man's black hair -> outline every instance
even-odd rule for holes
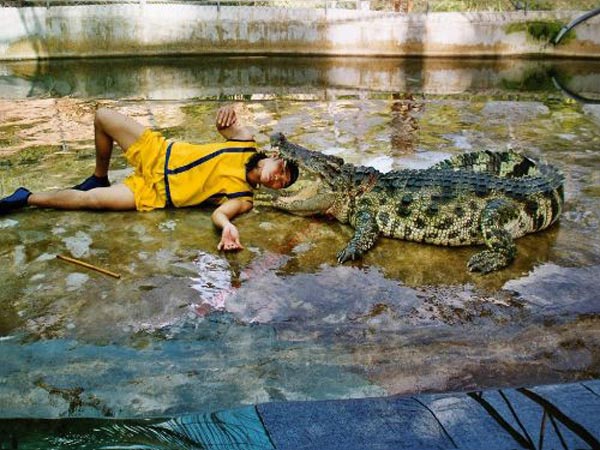
[[[290,173],[290,181],[286,187],[288,187],[295,183],[299,175],[299,169],[296,163],[289,161],[286,160],[286,167],[289,169]]]
[[[258,166],[258,162],[264,159],[269,158],[268,154],[261,152],[256,152],[250,157],[245,166],[246,172],[247,173],[253,169]],[[290,173],[290,182],[285,186],[286,188],[292,185],[297,179],[299,175],[299,169],[297,165],[293,162],[286,160],[286,166]]]
[[[259,161],[260,161],[269,157],[266,153],[260,152],[256,152],[250,157],[246,163],[245,167],[246,169],[246,173],[257,167]]]

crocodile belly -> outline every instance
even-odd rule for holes
[[[376,214],[376,220],[381,234],[387,237],[411,241],[448,246],[474,245],[483,243],[480,227],[480,215],[486,203],[484,199],[475,199],[440,202],[431,200],[431,196],[421,197],[407,194],[392,202],[390,198],[382,199]]]

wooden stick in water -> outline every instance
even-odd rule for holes
[[[120,274],[115,273],[105,269],[100,268],[91,264],[67,256],[59,255],[55,255],[58,259],[62,260],[90,269],[115,278],[120,278]]]

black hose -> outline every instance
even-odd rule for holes
[[[557,45],[567,32],[568,32],[577,25],[594,16],[600,14],[600,7],[593,10],[584,14],[576,19],[572,21],[561,29],[558,34],[555,38],[553,44]]]

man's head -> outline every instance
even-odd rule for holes
[[[271,157],[263,153],[257,153],[251,157],[246,166],[248,172],[254,169],[258,169],[258,182],[262,185],[274,189],[281,189],[291,186],[297,180],[299,173],[298,167],[295,163],[287,161],[282,158],[276,157]]]

